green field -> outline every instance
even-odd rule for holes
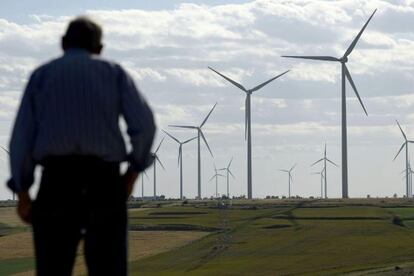
[[[130,212],[130,230],[142,234],[151,231],[201,231],[208,234],[196,240],[155,255],[130,262],[130,271],[132,275],[301,275],[330,275],[350,273],[358,275],[373,274],[402,275],[409,274],[414,266],[414,201],[400,199],[357,199],[353,200],[278,200],[201,201],[146,203],[139,212]],[[33,269],[33,259],[28,258],[14,259],[4,259],[0,258],[0,276]],[[2,228],[5,235],[1,239],[25,229],[18,225],[9,225],[0,217],[0,232]],[[397,215],[399,219],[400,226],[394,222]],[[403,268],[395,271],[396,266]]]

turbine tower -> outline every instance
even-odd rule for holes
[[[215,177],[215,183],[216,185],[215,190],[216,188],[215,194],[217,199],[218,197],[218,177],[226,177],[223,175],[218,173],[218,171],[215,164],[214,165],[215,174],[211,177],[209,181],[211,182]]]
[[[347,131],[346,108],[346,80],[347,78],[354,91],[366,115],[368,114],[365,108],[359,95],[356,87],[350,73],[346,65],[348,61],[348,56],[350,55],[357,43],[368,24],[372,18],[376,11],[376,9],[369,18],[358,34],[352,42],[342,57],[338,58],[330,56],[281,56],[283,57],[315,60],[337,62],[341,62],[342,80],[341,107],[342,111],[341,117],[342,117],[341,127],[342,137],[342,198],[348,198],[348,171],[347,148]]]
[[[207,67],[211,70],[225,79],[232,84],[246,93],[245,108],[245,139],[247,139],[247,189],[248,199],[252,199],[252,154],[251,131],[251,97],[252,93],[260,89],[268,84],[274,80],[289,72],[289,70],[282,73],[262,83],[251,89],[247,89],[239,83],[222,74],[210,67]]]
[[[320,182],[321,180],[321,185],[320,190],[321,188],[320,193],[321,191],[320,197],[322,200],[323,196],[323,192],[324,174],[325,176],[324,170],[325,172],[325,167],[319,172],[310,173],[313,175],[320,175],[321,179]],[[326,190],[326,186],[325,187],[325,191],[327,191]],[[325,192],[325,197],[327,193]]]
[[[233,158],[234,157],[232,157],[227,167],[219,169],[219,171],[226,171],[227,187],[227,198],[231,198],[229,196],[229,176],[230,174],[233,178],[233,179],[235,178],[230,169],[231,163],[232,165]]]
[[[406,170],[405,168],[406,176],[406,196],[408,197],[412,197],[412,195],[410,195],[409,186],[409,166],[408,147],[408,143],[414,143],[414,141],[410,140],[408,140],[406,135],[402,129],[398,121],[396,120],[398,126],[403,136],[404,140],[403,144],[402,145],[394,158],[394,161],[405,146],[406,160]]]
[[[200,137],[202,138],[210,153],[213,158],[213,154],[202,131],[202,127],[204,126],[217,104],[216,102],[215,104],[203,121],[199,126],[178,125],[170,125],[170,127],[184,128],[187,129],[193,129],[197,130],[198,151],[198,198],[201,199],[201,160],[200,147],[201,149]]]
[[[0,146],[3,150],[4,151],[9,155],[10,155],[10,154],[9,150],[8,150],[2,146]],[[15,201],[15,194],[16,193],[12,192],[12,200]]]
[[[288,170],[278,170],[280,171],[288,173],[288,198],[292,197],[291,196],[291,182],[293,182],[292,174],[291,174],[293,170],[296,166],[298,164],[296,164],[293,166]]]
[[[335,166],[337,167],[339,166],[332,161],[327,158],[326,143],[325,144],[324,153],[324,157],[310,165],[313,166],[318,163],[322,161],[324,161],[323,172],[324,170],[324,176],[325,190],[324,188],[325,194],[325,200],[327,197],[327,162],[329,162]],[[323,198],[322,195],[321,198]]]
[[[183,200],[183,169],[182,150],[182,146],[187,143],[197,138],[198,137],[194,137],[185,141],[182,142],[175,137],[166,131],[164,130],[162,131],[165,133],[172,139],[179,144],[178,155],[178,164],[180,172],[180,200]]]
[[[156,150],[153,154],[154,158],[153,165],[153,170],[154,176],[153,174],[154,180],[154,193],[153,198],[154,196],[154,200],[156,200],[156,167],[157,161],[163,169],[164,171],[165,169],[165,168],[162,163],[158,156],[158,151],[160,148],[164,140],[164,138],[163,137],[159,144]]]

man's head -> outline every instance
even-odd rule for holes
[[[102,36],[102,30],[100,26],[96,23],[87,17],[82,16],[75,19],[71,21],[65,34],[62,38],[62,47],[64,51],[71,48],[81,48],[86,50],[94,54],[100,54],[103,47],[101,42]]]

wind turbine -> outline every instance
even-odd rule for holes
[[[0,146],[3,150],[4,151],[9,155],[10,155],[10,154],[9,150],[8,150],[2,146]],[[16,193],[12,192],[12,200],[15,201],[15,194]]]
[[[223,175],[218,173],[218,171],[215,164],[214,165],[215,174],[211,177],[209,181],[213,180],[215,177],[216,191],[216,198],[218,198],[218,177],[226,177]]]
[[[408,140],[406,135],[402,129],[398,121],[396,120],[398,126],[402,134],[404,139],[404,143],[402,145],[394,158],[394,161],[405,146],[406,158],[406,171],[405,169],[406,175],[406,195],[407,197],[411,197],[409,190],[409,175],[408,177],[409,171],[409,166],[408,147],[408,143],[414,143],[414,141],[410,140]]]
[[[290,70],[284,72],[262,83],[251,89],[247,89],[239,83],[222,74],[210,67],[207,67],[211,70],[225,79],[232,84],[246,93],[245,108],[245,139],[247,139],[247,189],[248,199],[252,199],[252,154],[251,131],[251,97],[252,93],[260,89],[268,84],[274,80],[280,77],[290,71]]]
[[[293,166],[288,170],[278,170],[280,171],[288,173],[288,196],[290,199],[291,195],[291,182],[293,182],[292,174],[291,173],[296,166],[298,164],[296,164]]]
[[[318,163],[322,161],[324,161],[324,165],[323,167],[324,173],[325,191],[325,198],[327,198],[327,161],[334,165],[334,166],[338,167],[339,166],[332,161],[327,158],[326,143],[325,144],[324,153],[324,157],[310,165],[313,166]],[[323,198],[322,195],[321,198]]]
[[[142,185],[141,189],[142,201],[144,198],[144,174],[145,176],[148,180],[148,176],[146,172],[147,171],[143,171],[143,173],[141,175],[141,185]]]
[[[198,151],[198,198],[201,199],[201,155],[200,150],[201,146],[200,141],[200,137],[202,138],[210,153],[213,158],[213,154],[202,131],[202,128],[207,121],[217,104],[216,102],[213,107],[203,121],[199,126],[179,125],[170,125],[170,127],[176,127],[180,128],[193,129],[197,130]]]
[[[323,197],[323,186],[324,178],[325,172],[324,174],[325,168],[325,167],[319,172],[315,172],[311,174],[316,175],[320,175],[321,179],[321,194],[320,196],[322,200]],[[325,187],[325,192],[326,190],[326,185]]]
[[[350,73],[346,65],[348,61],[348,57],[353,50],[362,34],[376,11],[376,9],[369,18],[358,34],[354,39],[342,57],[338,58],[330,56],[283,56],[281,57],[294,58],[307,59],[325,61],[341,62],[342,80],[341,107],[342,111],[341,117],[342,117],[341,129],[342,135],[342,198],[348,198],[348,172],[347,149],[347,132],[346,109],[346,80],[347,78],[354,91],[366,115],[368,114],[365,108],[359,95],[356,87]]]
[[[182,150],[182,146],[187,143],[197,138],[198,137],[194,137],[185,141],[182,142],[180,141],[175,137],[166,131],[164,130],[162,131],[168,135],[168,136],[179,144],[178,155],[178,165],[180,169],[180,200],[183,200],[183,169]]]
[[[407,194],[412,195],[412,175],[414,172],[411,167],[411,164],[409,163],[408,171],[409,183],[409,193]],[[402,173],[408,172],[407,171],[407,169],[406,169],[401,172]],[[405,178],[408,176],[406,175],[403,177]]]
[[[153,170],[154,176],[153,174],[154,180],[154,196],[153,196],[155,201],[156,199],[156,167],[157,161],[163,169],[164,171],[165,169],[165,168],[162,163],[158,156],[158,151],[160,148],[164,140],[164,136],[153,154],[154,158],[153,166]]]
[[[235,178],[231,171],[230,172],[230,167],[232,163],[233,159],[233,157],[232,157],[227,167],[219,169],[219,171],[226,171],[227,187],[227,198],[229,198],[229,176],[230,174],[233,178],[233,179]]]

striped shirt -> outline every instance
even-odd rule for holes
[[[156,129],[151,109],[141,95],[130,76],[118,64],[105,60],[82,49],[68,49],[64,55],[36,69],[31,76],[23,96],[14,126],[10,143],[10,156],[11,178],[7,184],[13,191],[18,192],[26,190],[32,185],[35,166],[50,156],[81,155],[96,156],[104,160],[121,162],[128,161],[133,170],[141,171],[148,167],[152,162],[150,151]],[[120,115],[124,118],[127,124],[127,131],[132,149],[128,155],[119,124]]]

